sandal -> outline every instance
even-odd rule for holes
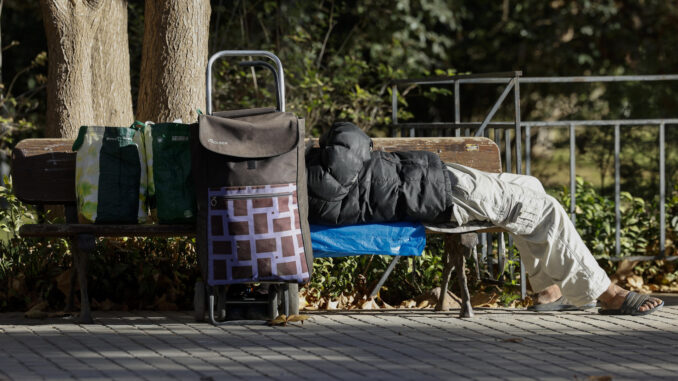
[[[527,311],[542,312],[565,311],[579,311],[596,307],[596,302],[590,303],[580,307],[570,304],[568,300],[562,295],[560,298],[552,302],[546,303],[537,304],[527,307]]]
[[[627,295],[621,307],[617,309],[606,309],[602,308],[598,310],[599,314],[606,315],[623,315],[640,316],[649,314],[662,308],[664,304],[663,300],[659,305],[645,311],[639,311],[639,308],[648,301],[652,296],[644,294],[639,294],[636,292],[630,291]]]

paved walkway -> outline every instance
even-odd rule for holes
[[[21,314],[0,314],[0,379],[130,379],[245,380],[424,379],[522,379],[605,380],[608,375],[614,380],[678,379],[678,306],[667,306],[660,312],[644,317],[606,317],[590,312],[537,314],[507,309],[478,310],[474,319],[457,319],[454,312],[412,311],[316,313],[302,326],[272,327],[252,323],[215,327],[205,323],[194,323],[189,312],[95,312],[96,325],[78,325],[63,319],[33,320],[24,319]]]

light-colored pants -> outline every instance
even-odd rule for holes
[[[448,164],[448,169],[458,181],[452,185],[453,209],[454,218],[460,226],[475,221],[488,221],[495,225],[503,228],[512,234],[534,291],[538,292],[554,284],[558,285],[569,302],[578,306],[583,306],[598,298],[610,285],[610,281],[603,269],[599,266],[577,232],[567,213],[556,199],[546,194],[542,185],[535,177],[508,173],[492,174],[455,164]]]

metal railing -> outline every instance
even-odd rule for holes
[[[678,81],[678,74],[664,75],[594,76],[558,77],[522,77],[522,71],[465,75],[400,80],[392,82],[392,102],[393,136],[415,136],[418,130],[437,130],[441,136],[458,136],[488,136],[491,128],[494,133],[494,139],[501,148],[503,139],[504,165],[505,171],[526,174],[531,173],[531,128],[569,127],[570,179],[570,212],[573,223],[575,222],[576,199],[575,194],[576,182],[575,127],[614,127],[615,227],[615,256],[609,259],[617,261],[623,259],[638,261],[662,259],[667,260],[677,260],[678,256],[666,256],[666,213],[665,209],[666,187],[665,161],[666,155],[665,128],[678,125],[678,118],[598,120],[521,121],[521,111],[520,84],[536,84],[559,83],[563,84],[609,82],[639,82]],[[631,256],[621,257],[620,236],[621,229],[620,194],[620,130],[621,126],[658,126],[659,146],[659,219],[660,231],[658,256]],[[423,123],[415,122],[399,123],[398,118],[398,88],[404,85],[414,86],[425,85],[453,85],[454,109],[454,122],[433,122]],[[461,84],[491,84],[504,86],[501,93],[481,122],[461,122]],[[511,92],[513,93],[513,120],[507,121],[493,122],[493,118]],[[490,260],[487,250],[492,248],[491,236],[483,239],[483,256]],[[500,236],[498,256],[503,255],[503,236]],[[513,130],[515,146],[511,146],[511,130]],[[512,157],[517,161],[513,171]],[[521,280],[525,275],[521,264]],[[521,282],[523,294],[525,285]],[[525,160],[525,168],[523,168],[523,156]],[[514,254],[509,251],[509,259]],[[513,246],[509,240],[509,247]]]

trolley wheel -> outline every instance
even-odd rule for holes
[[[204,282],[200,281],[196,281],[194,288],[194,317],[196,322],[202,322],[205,320],[206,300],[206,291],[205,287]]]
[[[299,287],[298,283],[289,283],[288,299],[288,303],[289,315],[299,315]]]
[[[267,311],[268,315],[271,320],[275,319],[278,315],[278,309],[280,302],[279,291],[279,287],[273,284],[269,286],[268,295],[268,300]]]

